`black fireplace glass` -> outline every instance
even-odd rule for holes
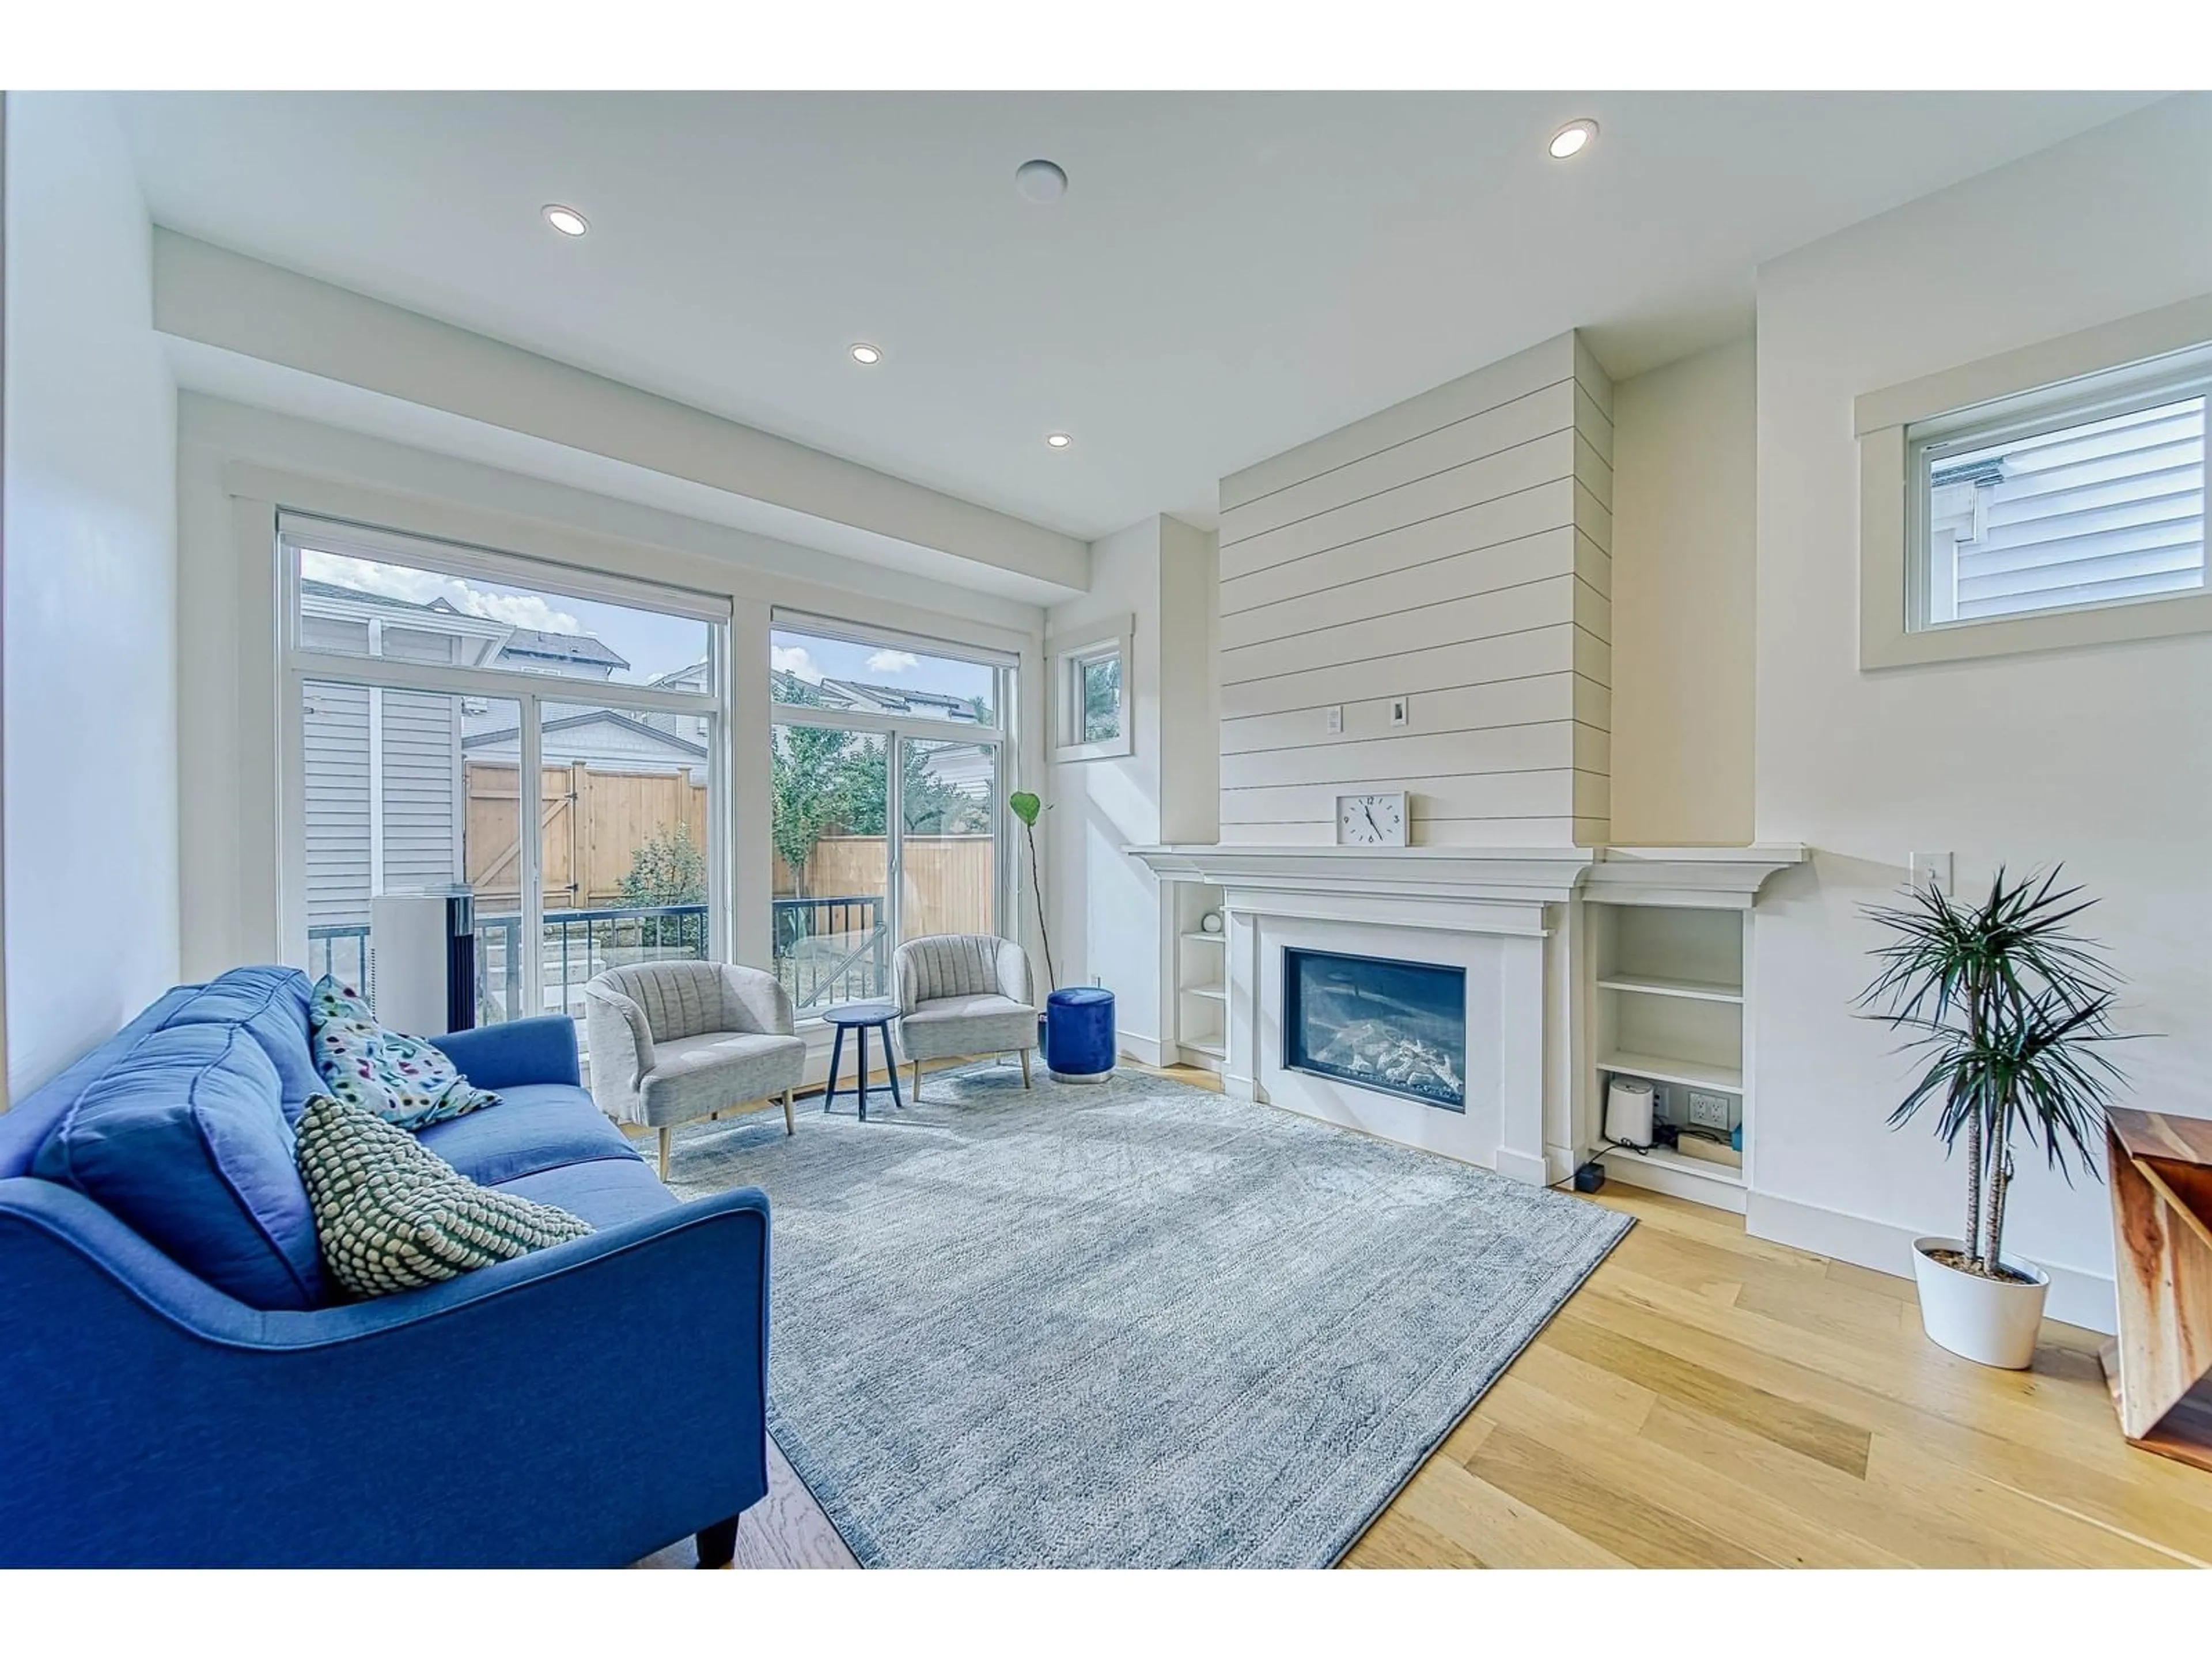
[[[1462,1113],[1466,1109],[1467,1032],[1465,969],[1286,947],[1283,964],[1284,1066]]]

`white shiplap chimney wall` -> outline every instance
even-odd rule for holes
[[[1220,484],[1221,841],[1227,843],[1329,843],[1335,794],[1356,790],[1408,793],[1414,844],[1488,846],[1601,845],[1609,833],[1612,384],[1572,331],[1225,478]],[[1390,726],[1390,702],[1410,698],[1407,725]],[[1342,707],[1342,732],[1328,731],[1330,708]]]

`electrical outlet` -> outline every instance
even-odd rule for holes
[[[1341,705],[1328,707],[1326,711],[1326,730],[1330,734],[1340,734],[1343,730],[1343,710]]]
[[[1390,699],[1389,720],[1389,723],[1391,727],[1401,727],[1408,725],[1410,699],[1403,696]]]
[[[1688,1121],[1692,1127],[1714,1129],[1725,1133],[1729,1127],[1730,1106],[1725,1096],[1692,1090],[1687,1093],[1686,1107]]]

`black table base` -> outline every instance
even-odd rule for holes
[[[831,1066],[823,1099],[823,1111],[829,1112],[837,1095],[844,1039],[848,1028],[855,1033],[858,1044],[858,1079],[848,1092],[854,1098],[860,1120],[866,1122],[870,1095],[882,1096],[886,1090],[869,1085],[868,1034],[872,1029],[879,1033],[890,1100],[895,1108],[904,1109],[889,1031],[890,1021],[898,1014],[895,1006],[880,1003],[862,1003],[826,1009],[824,1018],[835,1026]]]

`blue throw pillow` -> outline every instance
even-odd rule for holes
[[[234,968],[203,986],[163,1022],[163,1029],[197,1024],[235,1024],[245,1027],[270,1058],[278,1075],[285,1118],[295,1125],[309,1097],[323,1092],[323,1083],[309,1049],[309,981],[301,969],[278,965]]]
[[[283,1114],[279,1075],[265,1052],[242,1025],[186,1024],[151,1033],[88,1087],[40,1147],[32,1173],[92,1198],[190,1272],[247,1305],[262,1310],[304,1310],[319,1304],[322,1285],[313,1216],[296,1164],[295,1135]]]

